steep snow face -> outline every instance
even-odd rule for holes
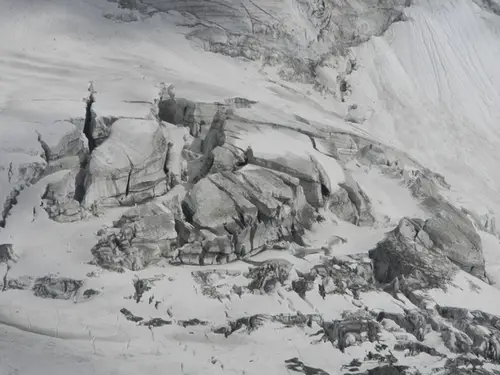
[[[495,167],[498,163],[497,149],[500,138],[500,108],[497,104],[500,99],[500,71],[497,66],[500,59],[500,18],[485,7],[480,8],[472,1],[465,0],[449,1],[419,0],[405,11],[407,22],[395,24],[382,37],[376,37],[354,50],[360,62],[360,68],[350,76],[352,95],[350,99],[353,103],[363,103],[376,108],[373,116],[363,126],[372,133],[407,151],[429,167],[444,174],[452,185],[461,192],[460,201],[471,208],[484,212],[489,208],[499,213],[500,201],[499,197],[500,177]],[[478,2],[484,4],[491,3],[493,10],[495,2]]]
[[[500,213],[496,147],[499,143],[500,81],[500,17],[496,16],[498,1],[476,0],[268,0],[219,1],[125,0],[1,0],[0,5],[0,317],[0,374],[164,374],[288,374],[292,371],[307,375],[362,374],[469,375],[474,367],[482,375],[498,374],[500,367],[499,293],[500,245],[494,219],[487,209]],[[90,148],[82,131],[90,123],[100,141]],[[158,99],[163,107],[179,125],[160,121]],[[89,91],[96,101],[86,110]]]

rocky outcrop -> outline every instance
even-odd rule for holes
[[[436,215],[426,221],[423,229],[429,236],[435,247],[440,249],[447,257],[465,271],[485,280],[485,263],[483,255],[481,239],[475,229],[472,223],[464,213],[449,203],[439,198],[429,197],[422,203]]]
[[[414,289],[430,288],[443,286],[445,282],[450,280],[452,276],[457,270],[445,255],[440,252],[435,251],[435,246],[424,228],[424,220],[403,218],[395,229],[389,233],[384,240],[378,243],[375,249],[370,250],[369,255],[373,262],[375,279],[379,282],[384,284],[392,282],[396,278],[404,278],[406,285]]]
[[[111,228],[105,228],[100,231],[98,243],[91,250],[94,257],[93,262],[104,268],[119,271],[124,269],[139,270],[158,262],[164,257],[169,257],[172,253],[176,246],[177,238],[174,215],[170,209],[160,203],[149,203],[129,209]]]
[[[227,337],[243,328],[249,333],[258,329],[263,326],[265,322],[275,322],[287,326],[305,327],[306,326],[311,327],[314,322],[321,325],[323,321],[319,315],[313,314],[304,315],[299,313],[297,314],[278,314],[274,315],[266,314],[258,314],[244,317],[228,321],[227,324],[213,328],[213,333],[222,334]]]
[[[431,216],[423,225],[422,229],[432,242],[432,247],[438,249],[462,269],[484,280],[485,276],[485,271],[481,240],[466,212],[455,207],[442,196],[440,190],[449,188],[449,186],[441,175],[434,173],[416,162],[403,153],[381,144],[375,143],[354,135],[348,137],[357,145],[358,150],[355,155],[356,160],[367,167],[376,166],[381,172],[390,177],[401,179],[406,185],[414,197],[420,201],[422,206]],[[341,191],[332,197],[338,208],[336,213],[340,217],[352,222],[356,219],[355,210],[345,198],[346,193]],[[343,144],[347,135],[344,134],[342,138]]]
[[[423,341],[430,332],[438,332],[447,348],[454,353],[477,356],[496,363],[500,363],[500,317],[480,311],[454,307],[436,306],[435,311],[417,310],[405,311],[405,315],[387,312],[382,312],[378,314],[377,320],[385,327],[385,320],[391,320],[407,332],[415,336],[419,341]],[[446,367],[453,367],[449,363]],[[476,360],[476,364],[481,362]]]
[[[114,123],[109,138],[101,145],[94,150],[91,156],[85,179],[85,196],[82,202],[85,207],[90,207],[95,204],[101,207],[107,207],[137,204],[166,193],[168,189],[164,168],[167,148],[167,141],[158,125],[155,121],[126,119],[119,119]]]
[[[439,198],[428,197],[423,203],[436,215],[424,221],[417,219],[402,219],[396,229],[390,233],[386,239],[378,244],[376,248],[369,253],[375,263],[377,281],[388,283],[395,277],[403,275],[407,276],[411,273],[416,273],[410,269],[418,264],[422,265],[421,276],[426,273],[426,277],[430,281],[429,276],[433,275],[439,278],[440,273],[437,269],[442,268],[443,272],[440,277],[450,276],[451,267],[447,266],[438,255],[443,255],[462,269],[484,280],[486,279],[483,253],[480,238],[471,222],[462,211],[460,211],[444,200]],[[406,266],[409,261],[415,265]],[[431,264],[437,267],[433,272]]]
[[[446,346],[453,352],[466,354],[471,353],[500,364],[500,317],[476,310],[470,310],[463,308],[438,306],[437,311],[441,317],[445,319],[448,323],[441,326],[442,336]]]
[[[57,278],[49,276],[40,278],[36,279],[33,289],[33,292],[35,296],[44,298],[59,299],[67,300],[75,297],[77,293],[82,286],[84,281],[69,279],[71,278]]]

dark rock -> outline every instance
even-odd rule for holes
[[[471,353],[500,364],[500,317],[477,310],[470,310],[462,308],[438,306],[437,309],[438,314],[451,324],[451,327],[446,325],[441,325],[442,337],[446,345],[452,352],[459,353]]]
[[[94,257],[94,263],[104,268],[121,272],[125,268],[133,270],[139,270],[156,263],[166,257],[172,256],[177,242],[177,234],[174,213],[161,203],[152,202],[132,208],[126,212],[118,221],[114,223],[112,228],[105,228],[99,232],[100,236],[98,243],[91,250]]]
[[[322,330],[318,334],[323,333],[322,341],[330,341],[332,344],[337,346],[340,351],[344,352],[345,348],[364,341],[365,340],[372,342],[378,341],[378,335],[381,329],[376,321],[361,318],[359,319],[336,320],[332,322],[324,322],[322,325]]]
[[[450,280],[457,269],[445,256],[432,250],[432,243],[423,228],[424,223],[416,219],[403,218],[395,229],[389,233],[384,240],[378,243],[375,249],[369,251],[369,256],[373,261],[375,279],[382,284],[391,283],[395,278],[404,277],[406,285],[412,289],[419,289],[441,287]]]
[[[274,315],[258,314],[248,317],[244,317],[228,322],[228,324],[214,329],[214,333],[223,334],[227,337],[236,331],[244,327],[246,327],[247,332],[251,332],[259,328],[266,322],[274,322],[279,323],[287,327],[295,326],[300,327],[311,326],[313,321],[319,324],[323,324],[323,319],[318,315],[312,314],[304,315],[299,313],[295,315],[291,314],[278,314]]]
[[[167,321],[161,318],[153,318],[147,321],[142,321],[138,324],[142,326],[155,327],[160,327],[166,325],[171,325],[172,323],[171,321]]]
[[[418,310],[407,310],[404,315],[395,313],[387,312],[380,312],[376,320],[380,322],[384,319],[388,319],[393,321],[397,324],[407,332],[415,336],[419,341],[423,341],[428,330],[427,329],[429,319],[428,315],[423,313]]]
[[[245,275],[248,278],[253,279],[247,287],[251,290],[259,290],[265,293],[271,293],[278,284],[284,285],[289,276],[291,265],[284,265],[277,262],[271,262],[262,266],[253,268]]]
[[[441,357],[446,357],[446,355],[440,353],[435,349],[425,345],[419,342],[409,341],[402,342],[395,343],[394,350],[399,351],[403,351],[408,350],[410,356],[414,356],[421,353],[425,353],[432,356]]]
[[[152,280],[146,279],[136,279],[134,282],[134,288],[135,292],[133,297],[137,304],[138,303],[140,302],[142,297],[145,292],[149,291],[152,287]]]
[[[200,325],[205,326],[209,324],[209,322],[200,320],[196,318],[192,319],[186,320],[179,320],[177,323],[181,326],[185,328],[191,326],[198,326]]]
[[[139,322],[143,320],[143,318],[138,316],[136,316],[133,314],[128,310],[124,308],[123,307],[120,311],[125,317],[128,320],[134,322]]]
[[[324,260],[322,264],[314,266],[310,274],[322,277],[322,285],[325,295],[333,293],[338,293],[343,294],[349,291],[354,292],[368,291],[374,289],[373,268],[371,261],[366,256],[354,256],[334,257]]]
[[[329,375],[327,372],[319,368],[316,368],[305,365],[302,361],[295,357],[284,361],[288,370],[291,370],[295,372],[301,372],[306,375]]]
[[[94,289],[88,289],[83,292],[83,297],[86,299],[88,299],[92,297],[100,294],[100,292]]]
[[[71,278],[57,278],[49,276],[35,279],[35,284],[33,290],[35,296],[44,298],[61,299],[67,300],[74,297],[83,284],[83,281],[70,279]]]
[[[400,366],[384,365],[386,366],[382,366],[371,369],[365,374],[367,375],[410,375],[410,368],[407,366]],[[411,375],[417,375],[414,371]]]
[[[314,279],[316,278],[308,274],[304,275],[297,280],[293,280],[292,283],[292,289],[303,299],[307,298],[306,297],[306,293],[314,289]]]
[[[480,360],[472,354],[466,354],[453,358],[449,358],[446,362],[444,368],[440,371],[435,374],[440,375],[499,375],[500,371],[493,369],[485,369],[483,366],[484,362]]]

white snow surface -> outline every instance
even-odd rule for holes
[[[53,145],[71,129],[69,119],[84,116],[87,82],[93,81],[98,99],[94,108],[97,114],[147,119],[161,82],[175,83],[177,96],[200,102],[220,101],[230,97],[243,97],[263,103],[261,121],[291,124],[291,114],[306,118],[312,127],[329,127],[366,135],[403,150],[429,168],[443,174],[452,186],[451,201],[475,211],[500,213],[500,181],[498,149],[500,142],[500,17],[478,7],[472,0],[416,0],[405,12],[408,21],[394,24],[381,36],[375,37],[353,49],[359,66],[351,75],[351,102],[374,109],[363,125],[346,123],[339,109],[346,110],[347,103],[331,103],[334,99],[320,95],[310,85],[279,82],[272,69],[256,63],[207,52],[185,39],[185,30],[171,23],[173,15],[160,13],[136,22],[115,22],[102,16],[107,12],[120,12],[115,4],[98,0],[1,0],[0,11],[0,202],[4,201],[16,181],[9,181],[7,169],[35,161],[44,164],[38,134]],[[283,361],[295,357],[332,375],[344,373],[340,366],[367,355],[368,345],[354,346],[341,353],[328,342],[311,345],[313,329],[286,328],[269,323],[251,334],[215,335],[205,325],[185,328],[175,324],[150,330],[127,321],[119,311],[123,307],[144,318],[161,316],[169,320],[167,309],[175,321],[196,318],[216,326],[250,314],[319,313],[326,319],[340,319],[342,312],[358,309],[352,296],[334,294],[323,300],[316,292],[304,300],[284,285],[272,295],[244,294],[242,298],[217,300],[204,297],[190,272],[206,268],[162,265],[137,272],[113,273],[89,264],[97,230],[119,218],[125,208],[108,209],[105,216],[63,225],[50,220],[39,204],[47,183],[60,177],[54,173],[21,192],[4,228],[0,228],[0,243],[13,243],[20,258],[8,273],[11,278],[53,275],[85,280],[83,289],[93,288],[101,292],[98,298],[85,300],[80,296],[74,301],[40,299],[28,290],[11,290],[0,293],[0,375],[36,375],[73,374],[77,375],[132,374],[290,374]],[[347,242],[336,247],[337,255],[366,253],[404,216],[426,218],[426,214],[403,186],[377,171],[360,168],[350,172],[372,201],[378,224],[375,228],[359,228],[330,217],[309,234],[312,246],[324,246],[333,235],[345,237]],[[268,133],[250,134],[239,142],[243,149],[250,145],[256,154],[286,157],[290,154],[314,156],[324,166],[333,187],[344,181],[344,173],[338,162],[313,149],[307,136],[301,137],[270,129]],[[500,291],[462,272],[454,282],[456,287],[429,293],[436,303],[481,310],[500,315]],[[496,236],[481,232],[488,271],[496,285],[500,280],[500,244]],[[214,282],[221,294],[232,284],[243,285],[248,282],[240,273],[248,270],[249,264],[237,262],[216,268],[227,273]],[[384,293],[372,292],[361,295],[362,303],[372,309],[401,312],[403,303]],[[426,375],[445,362],[424,354],[412,358],[396,352],[403,364],[418,365]],[[320,258],[316,254],[301,260],[282,253],[268,252],[254,259],[259,261],[281,256],[296,264],[297,269],[307,270]],[[134,278],[157,278],[154,289],[145,294],[140,304],[132,300]],[[158,308],[146,302],[150,296],[161,302]],[[123,124],[123,136],[127,136],[126,119]],[[388,342],[395,337],[386,331]],[[37,218],[32,222],[34,206]]]

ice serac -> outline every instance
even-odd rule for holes
[[[339,183],[345,182],[343,169],[337,161],[314,150],[308,136],[289,129],[281,129],[277,130],[268,124],[255,123],[246,124],[246,131],[234,140],[230,138],[227,142],[234,144],[242,149],[248,149],[247,156],[248,163],[271,169],[298,178],[308,202],[314,207],[322,207],[325,203],[325,198],[339,189]],[[235,119],[235,125],[231,124],[232,121],[228,121],[228,127],[233,126],[237,128],[242,125]]]
[[[133,205],[164,194],[168,189],[164,169],[167,147],[167,141],[157,122],[151,120],[119,119],[113,125],[110,135],[100,146],[95,149],[91,155],[85,180],[85,196],[82,203],[88,208],[94,205],[101,207],[109,207],[123,205]]]
[[[81,207],[81,199],[84,193],[84,180],[85,176],[79,167],[75,167],[65,173],[60,180],[49,183],[43,196],[44,207],[50,218],[55,221],[60,222],[72,222],[80,220],[87,216],[87,212]]]
[[[6,159],[0,161],[0,191],[0,228],[4,228],[11,210],[17,203],[18,196],[26,188],[37,182],[42,176],[45,168],[47,164],[41,157],[24,155],[10,154],[5,154],[1,157]],[[12,157],[12,161],[5,165],[2,163],[8,160]]]
[[[217,147],[224,145],[225,141],[225,132],[224,134],[226,119],[226,114],[224,110],[220,110],[216,112],[209,130],[202,142],[202,152],[206,157],[211,152]]]
[[[191,100],[183,98],[176,98],[174,91],[174,87],[171,86],[162,94],[158,103],[158,116],[160,120],[173,124],[187,126],[190,130],[190,134],[195,137],[199,135],[199,124],[195,118],[196,103]]]
[[[253,254],[282,239],[301,242],[301,237],[306,229],[310,229],[316,218],[315,211],[306,200],[298,179],[282,173],[256,166],[246,166],[238,171],[212,174],[204,178],[194,185],[182,204],[187,223],[184,227],[181,245],[179,249],[179,257],[182,262],[201,264],[225,263],[238,257]]]
[[[339,218],[357,225],[366,226],[372,225],[375,221],[371,211],[371,204],[369,199],[357,183],[349,173],[344,172],[345,176],[345,181],[339,185],[340,189],[331,195],[327,201],[327,204],[330,210],[336,214]]]
[[[157,263],[164,257],[168,257],[175,248],[177,240],[174,215],[171,210],[162,204],[152,202],[129,209],[122,217],[109,228],[100,229],[98,243],[91,249],[94,259],[94,263],[111,270],[120,271],[124,269],[139,270]]]
[[[225,54],[234,57],[243,57],[255,60],[263,58],[270,62],[281,62],[285,58],[307,66],[306,57],[313,59],[334,48],[337,52],[354,45],[360,44],[372,36],[382,34],[394,22],[402,20],[402,10],[412,2],[408,0],[374,0],[349,2],[296,0],[285,3],[261,0],[236,3],[227,0],[221,1],[185,1],[181,2],[173,0],[144,0],[140,2],[160,11],[176,11],[186,17],[178,22],[193,27],[189,37],[204,40],[208,50]]]
[[[16,262],[19,258],[15,252],[12,244],[0,244],[0,263]]]
[[[76,119],[72,121],[60,121],[55,124],[46,124],[38,128],[38,139],[44,152],[43,156],[48,164],[44,172],[45,175],[61,170],[74,168],[83,163],[88,152],[88,148],[87,141],[82,133],[83,124],[81,120]]]

